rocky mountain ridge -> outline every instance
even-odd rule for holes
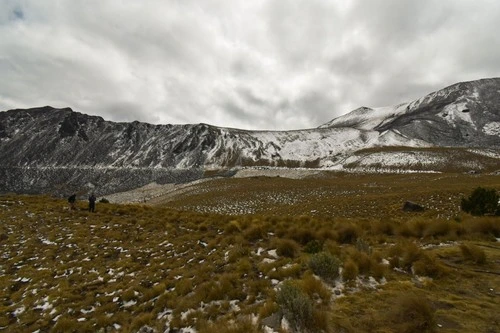
[[[173,125],[154,125],[140,122],[118,123],[75,112],[69,108],[59,109],[48,107],[0,112],[0,192],[23,192],[66,191],[87,188],[106,193],[135,188],[153,182],[163,183],[188,181],[201,178],[209,170],[226,170],[250,167],[319,168],[330,170],[413,170],[437,170],[436,166],[463,161],[462,169],[483,169],[500,165],[500,78],[494,78],[456,84],[412,102],[384,108],[360,108],[333,120],[317,128],[291,131],[252,131],[217,127],[205,124]],[[443,148],[446,153],[434,149]]]

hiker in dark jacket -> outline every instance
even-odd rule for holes
[[[89,197],[88,199],[89,201],[89,212],[95,212],[95,206],[96,198],[93,192]]]
[[[68,199],[68,204],[69,202],[70,208],[71,210],[75,210],[76,208],[76,194],[72,194]]]

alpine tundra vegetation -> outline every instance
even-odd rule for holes
[[[469,196],[478,184],[488,188],[500,188],[498,176],[458,174],[368,175],[336,175],[330,178],[306,180],[266,177],[234,179],[230,190],[216,192],[213,197],[203,189],[206,184],[221,189],[228,179],[213,179],[186,193],[158,204],[129,204],[97,203],[95,213],[88,212],[86,202],[77,201],[77,210],[70,210],[65,200],[48,196],[4,195],[0,198],[0,249],[1,330],[12,332],[335,332],[493,332],[499,326],[498,297],[500,286],[500,219],[494,216],[475,217],[460,210],[460,198]],[[245,190],[249,201],[261,196],[262,208],[253,212],[208,212],[214,199],[230,207],[241,206]],[[424,212],[404,212],[401,205],[409,198],[427,207]],[[286,197],[292,187],[304,194],[293,193],[294,201],[270,201],[268,196]],[[277,214],[268,208],[275,205]],[[361,194],[359,188],[370,189]]]

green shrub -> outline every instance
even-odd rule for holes
[[[309,242],[308,242],[304,248],[304,252],[313,254],[316,253],[321,252],[323,248],[323,244],[317,240],[313,240]]]
[[[287,281],[279,289],[276,296],[276,301],[280,307],[286,319],[299,330],[306,327],[311,324],[313,317],[313,304],[310,298],[298,287]]]
[[[355,245],[356,249],[361,252],[364,252],[368,254],[371,254],[372,250],[370,245],[365,241],[362,239],[357,239]]]
[[[500,198],[495,189],[489,189],[478,187],[472,193],[468,199],[462,198],[461,203],[461,209],[466,212],[476,216],[481,216],[487,214],[494,214],[499,213],[500,209],[498,203]]]
[[[325,252],[322,252],[312,255],[309,261],[309,266],[314,273],[324,279],[328,281],[332,281],[339,276],[339,266],[340,264],[338,259],[330,254]]]

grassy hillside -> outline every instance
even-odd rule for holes
[[[433,175],[325,175],[311,179],[295,180],[279,178],[220,179],[200,184],[195,190],[158,205],[119,205],[98,203],[96,214],[86,212],[85,202],[80,202],[78,211],[70,211],[65,200],[42,196],[0,196],[0,331],[11,332],[135,332],[147,326],[158,332],[176,329],[186,332],[261,332],[265,330],[317,332],[496,332],[500,324],[498,313],[500,282],[500,217],[474,217],[458,212],[460,197],[479,185],[500,188],[499,176]],[[401,212],[403,200],[413,200],[427,207],[424,213]],[[248,210],[249,204],[257,200],[255,210]],[[233,211],[226,207],[241,207],[245,209]]]
[[[222,178],[214,179],[183,188],[177,195],[159,196],[147,200],[148,203],[179,209],[210,213],[233,214],[269,214],[283,216],[305,215],[319,217],[375,218],[388,219],[408,216],[400,210],[405,201],[414,201],[429,209],[424,215],[431,218],[438,217],[453,218],[461,212],[459,207],[461,198],[470,194],[479,185],[500,189],[500,177],[496,175],[443,174],[439,173],[425,174],[420,173],[406,174],[359,174],[323,172],[300,179],[291,179],[280,177]]]

